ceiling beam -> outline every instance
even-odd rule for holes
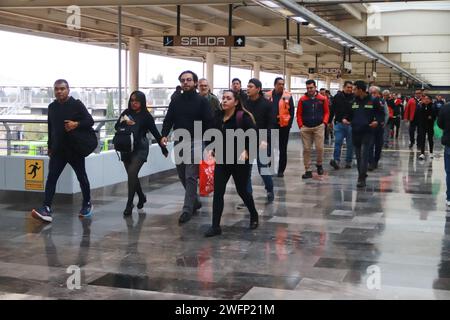
[[[351,4],[342,3],[338,5],[343,8],[351,15],[356,19],[360,21],[362,21],[362,15],[360,10],[359,10]]]

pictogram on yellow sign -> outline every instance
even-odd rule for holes
[[[44,161],[35,159],[25,159],[25,190],[44,190]]]

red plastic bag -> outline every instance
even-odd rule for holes
[[[199,165],[199,192],[200,196],[207,196],[212,192],[214,191],[214,173],[215,161],[216,160],[212,159],[206,161],[202,160]]]

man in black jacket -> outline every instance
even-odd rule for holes
[[[93,119],[81,101],[69,96],[70,91],[68,82],[63,79],[55,80],[54,87],[54,91],[56,100],[49,105],[48,110],[48,154],[50,158],[49,165],[49,171],[45,188],[45,199],[42,208],[32,210],[32,216],[36,219],[46,222],[52,222],[52,212],[51,207],[58,179],[66,165],[69,163],[75,172],[81,188],[83,197],[82,207],[79,213],[80,217],[87,217],[91,216],[93,207],[91,203],[90,192],[90,186],[85,167],[85,157],[77,152],[73,140],[69,138],[73,130],[87,130],[91,128],[94,123]]]
[[[343,117],[343,124],[347,125],[351,124],[352,128],[352,139],[357,161],[358,171],[359,172],[357,187],[361,188],[366,186],[366,181],[368,166],[370,147],[374,139],[374,129],[384,122],[384,112],[379,100],[377,99],[373,99],[367,92],[367,84],[363,81],[355,81],[354,88],[355,99],[349,113]]]
[[[422,98],[422,99],[416,111],[416,115],[418,130],[417,145],[420,150],[419,160],[425,160],[425,154],[426,136],[428,136],[430,155],[429,154],[430,159],[433,159],[434,133],[434,122],[437,116],[436,110],[433,104],[432,97],[426,93]]]
[[[239,96],[242,102],[246,102],[248,98],[247,94],[242,90],[241,85],[241,81],[239,78],[236,78],[232,79],[231,89],[234,93],[235,91]]]
[[[262,90],[262,82],[254,78],[249,80],[247,87],[248,100],[245,105],[250,113],[252,113],[255,118],[256,126],[258,130],[258,139],[259,149],[268,149],[267,156],[271,157],[271,151],[270,130],[274,128],[275,123],[270,102],[264,98]],[[266,173],[262,173],[261,168],[266,168],[270,165],[260,163],[259,150],[257,160],[258,170],[263,181],[267,192],[267,200],[269,204],[274,201],[273,183],[272,176]],[[259,137],[259,133],[263,130],[267,130],[267,141],[261,140]],[[247,186],[247,190],[252,193],[251,175]]]
[[[339,91],[335,96],[330,111],[329,123],[331,123],[334,128],[335,142],[333,158],[330,162],[330,164],[334,169],[338,170],[340,167],[341,150],[343,143],[345,137],[346,140],[346,163],[345,168],[351,168],[353,157],[352,131],[350,125],[344,125],[342,122],[344,115],[348,114],[354,100],[353,89],[353,83],[347,80],[344,83],[343,91]]]
[[[441,142],[444,146],[444,158],[446,177],[446,203],[447,207],[450,207],[450,103],[446,103],[440,110],[437,122],[439,127],[443,130],[443,134]]]
[[[167,113],[163,122],[162,132],[161,145],[167,145],[168,139],[167,137],[171,129],[185,129],[190,133],[191,141],[189,142],[191,147],[190,162],[184,162],[184,156],[180,155],[183,159],[177,162],[176,166],[179,178],[185,189],[185,195],[182,213],[179,219],[179,224],[184,223],[190,220],[194,211],[201,207],[201,203],[198,197],[197,191],[199,171],[199,165],[193,158],[194,148],[197,144],[201,145],[201,141],[194,141],[194,125],[197,121],[201,122],[203,132],[212,126],[213,122],[213,115],[207,99],[199,95],[196,90],[198,83],[198,77],[193,71],[185,71],[180,74],[179,78],[183,91],[181,95],[177,96],[170,102]],[[182,141],[177,141],[176,144]]]

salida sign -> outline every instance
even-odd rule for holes
[[[163,46],[173,46],[196,47],[245,47],[245,36],[164,36],[163,41]]]

